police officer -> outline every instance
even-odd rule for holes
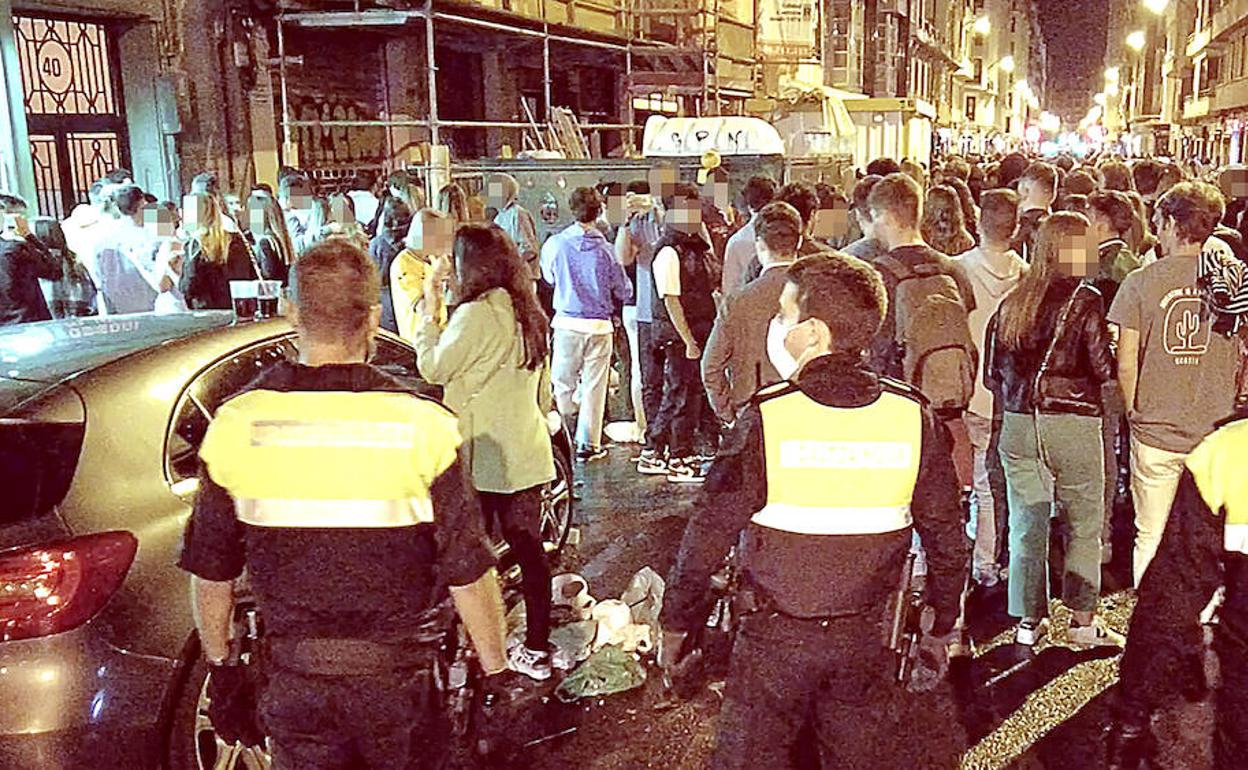
[[[299,363],[279,363],[219,408],[202,442],[200,486],[179,563],[192,574],[193,604],[199,637],[209,665],[214,722],[227,740],[238,737],[254,744],[229,704],[239,704],[240,668],[230,658],[233,585],[245,568],[265,628],[267,684],[259,698],[259,714],[272,741],[276,768],[339,768],[357,760],[374,769],[407,769],[438,754],[439,712],[429,695],[432,648],[412,638],[430,622],[447,587],[487,675],[505,670],[501,595],[478,503],[467,482],[459,454],[460,438],[455,417],[436,402],[415,395],[366,362],[379,322],[379,279],[370,257],[343,239],[331,239],[304,254],[294,268],[292,320],[298,334]]]
[[[956,616],[969,553],[960,525],[959,491],[945,430],[937,425],[921,396],[910,387],[879,377],[865,362],[865,352],[881,324],[886,302],[881,278],[867,263],[838,253],[806,257],[791,265],[768,336],[768,355],[785,382],[760,392],[738,420],[711,469],[693,518],[688,523],[665,598],[660,666],[678,668],[689,636],[707,618],[706,583],[744,529],[741,563],[743,590],[754,596],[758,610],[744,618],[732,655],[713,768],[786,768],[798,730],[812,721],[824,767],[849,768],[899,767],[897,751],[903,729],[901,687],[895,686],[895,658],[885,643],[884,617],[903,570],[915,526],[929,550],[928,593],[936,614],[930,634],[919,642],[929,658],[947,670],[946,648]]]
[[[1221,682],[1215,697],[1214,767],[1220,770],[1244,767],[1248,749],[1248,601],[1248,460],[1248,418],[1225,423],[1189,455],[1159,550],[1142,578],[1120,669],[1120,687],[1116,726],[1111,738],[1111,768],[1140,768],[1151,751],[1150,718],[1153,711],[1168,701],[1204,691],[1202,613],[1219,587],[1225,587],[1225,599],[1219,610],[1213,646],[1219,657]]]

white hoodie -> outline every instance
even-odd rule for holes
[[[1008,294],[1016,286],[1026,269],[1026,263],[1013,251],[1008,252],[1010,258],[1008,271],[1003,275],[993,271],[980,246],[956,258],[963,266],[972,284],[977,308],[969,314],[969,324],[974,340],[979,348],[979,369],[975,390],[968,411],[983,417],[991,418],[993,414],[993,396],[984,385],[983,368],[987,356],[986,345],[987,326]]]

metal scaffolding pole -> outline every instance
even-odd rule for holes
[[[434,35],[434,23],[433,0],[426,0],[424,12],[425,24],[425,38],[427,58],[427,84],[429,111],[429,122],[431,145],[440,145],[440,138],[436,70],[437,70]]]
[[[552,124],[553,105],[552,104],[552,89],[550,67],[550,44],[549,25],[544,19],[543,26],[543,65],[544,87],[545,117],[548,127]],[[543,17],[545,13],[543,9]]]
[[[287,67],[284,28],[285,14],[280,14],[277,19],[276,30],[279,65],[280,94],[282,109],[283,145],[281,155],[283,161],[289,163],[290,159],[285,157],[285,153],[293,144],[289,108]]]

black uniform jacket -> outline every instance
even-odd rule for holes
[[[462,455],[429,488],[435,522],[395,528],[288,528],[251,526],[238,521],[232,497],[202,469],[194,510],[186,528],[179,566],[208,581],[235,580],[245,569],[265,622],[266,634],[300,638],[349,638],[382,641],[403,639],[404,633],[420,625],[422,614],[441,599],[448,585],[470,585],[492,566],[495,558],[486,543],[479,502],[462,467]],[[364,364],[311,367],[283,362],[264,373],[248,388],[278,391],[403,391],[403,386],[375,368]]]
[[[1226,586],[1225,602],[1220,609],[1215,644],[1224,668],[1237,663],[1238,671],[1223,671],[1224,681],[1242,681],[1248,670],[1248,555],[1224,549],[1225,511],[1209,509],[1190,470],[1185,470],[1158,550],[1141,581],[1120,670],[1122,697],[1129,705],[1150,711],[1201,685],[1203,634],[1199,617],[1219,586]]]
[[[746,542],[742,560],[743,580],[782,611],[791,606],[820,607],[820,612],[802,616],[848,616],[866,612],[883,612],[891,593],[896,590],[911,542],[911,528],[875,535],[801,535],[773,530],[752,523],[750,518],[768,502],[762,417],[755,402],[741,415],[711,468],[682,541],[675,566],[669,576],[662,617],[664,629],[687,632],[697,628],[709,613],[707,583],[744,529]],[[935,632],[945,633],[955,621],[969,553],[962,526],[959,491],[946,428],[936,422],[924,404],[920,468],[910,514],[927,551],[929,602],[937,609]],[[881,378],[857,356],[823,356],[805,365],[795,385],[818,403],[841,408],[864,407],[876,401],[887,387],[921,399],[913,389]],[[791,557],[767,560],[773,567],[764,572],[751,569],[751,553],[768,547],[791,550]],[[828,489],[829,501],[835,503],[836,489]]]

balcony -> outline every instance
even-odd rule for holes
[[[1193,121],[1207,116],[1210,112],[1211,105],[1209,97],[1204,96],[1197,98],[1189,98],[1184,101],[1182,118],[1186,121]]]
[[[1188,43],[1186,49],[1186,54],[1188,58],[1193,58],[1199,55],[1209,45],[1211,37],[1211,27],[1205,27],[1188,37]]]
[[[1248,0],[1223,0],[1223,6],[1214,13],[1211,28],[1211,41],[1218,41],[1228,32],[1235,28],[1248,19]]]

